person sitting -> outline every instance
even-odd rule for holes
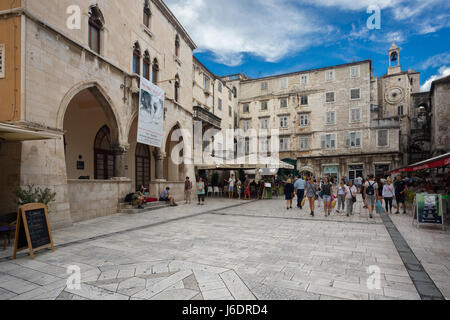
[[[164,202],[169,202],[171,206],[177,206],[177,205],[174,198],[170,193],[170,189],[168,186],[161,194],[159,201]]]

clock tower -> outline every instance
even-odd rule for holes
[[[400,49],[394,41],[388,51],[389,63],[387,73],[378,79],[379,116],[385,119],[390,119],[398,122],[400,126],[400,153],[403,154],[403,164],[408,163],[408,147],[411,143],[410,139],[411,135],[411,122],[414,115],[414,106],[412,106],[412,94],[420,92],[420,73],[410,69],[405,72],[400,64]]]
[[[395,44],[395,41],[393,41],[392,45],[389,51],[389,63],[388,74],[395,74],[401,72],[400,57],[400,51],[399,47]]]

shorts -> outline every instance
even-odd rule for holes
[[[403,194],[399,194],[395,196],[396,198],[397,203],[405,203],[405,195]]]
[[[234,188],[235,187],[231,186],[228,188],[229,192],[234,192]]]
[[[366,195],[366,200],[367,206],[374,207],[375,207],[376,203],[377,202],[376,197],[375,195],[371,196],[370,195]]]
[[[170,202],[170,199],[168,198],[162,198],[162,197],[158,200],[161,202]]]
[[[331,203],[332,197],[327,195],[323,195],[323,201],[326,203]]]
[[[250,188],[248,187],[246,188],[245,189],[245,196],[250,196],[251,195]]]

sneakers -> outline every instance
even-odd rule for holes
[[[395,214],[397,215],[401,213],[399,212],[398,210]]]

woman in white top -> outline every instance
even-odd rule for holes
[[[393,199],[395,196],[395,189],[393,184],[392,183],[390,178],[388,178],[386,183],[383,188],[383,193],[382,195],[385,201],[386,208],[386,212],[389,214],[392,214],[393,200]]]
[[[353,180],[350,180],[348,186],[345,186],[345,196],[347,208],[347,216],[353,215],[353,207],[355,202],[354,199],[356,200],[357,192],[358,194],[358,189],[354,185]]]

